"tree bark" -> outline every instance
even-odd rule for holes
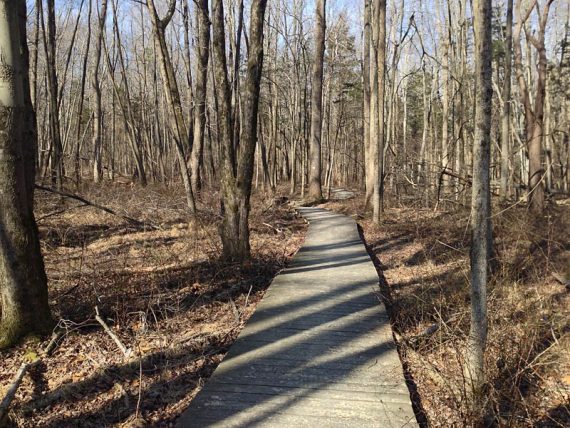
[[[1,307],[0,330],[0,349],[13,345],[20,338],[28,334],[44,334],[51,330],[53,324],[48,304],[47,279],[41,254],[39,239],[33,212],[33,196],[37,142],[35,115],[32,107],[28,74],[29,62],[26,33],[26,2],[17,2],[2,0],[0,4],[0,64],[3,70],[0,88],[0,301]]]
[[[370,206],[374,190],[374,159],[372,159],[371,128],[371,73],[370,68],[371,54],[371,0],[365,0],[364,15],[364,28],[363,59],[363,121],[365,170],[365,185],[366,190],[365,203],[366,207]]]
[[[488,272],[489,255],[491,251],[490,190],[490,160],[492,97],[492,47],[491,30],[492,8],[491,0],[475,0],[474,10],[475,58],[476,94],[474,143],[473,148],[473,173],[471,215],[472,238],[470,259],[471,267],[471,321],[466,353],[465,377],[469,386],[475,408],[481,409],[484,400],[481,396],[484,383],[484,355],[487,337],[487,306],[486,291]]]
[[[532,1],[524,13],[521,9],[522,0],[517,0],[516,6],[518,22],[513,31],[513,42],[517,81],[519,85],[519,91],[524,109],[526,137],[526,141],[528,149],[529,168],[528,175],[528,194],[530,210],[537,215],[542,213],[545,205],[545,189],[543,177],[545,172],[543,166],[542,141],[544,137],[544,111],[547,69],[547,61],[545,43],[545,35],[550,5],[554,0],[548,0],[541,11],[536,0]],[[525,77],[525,69],[522,63],[521,34],[523,26],[530,50],[530,44],[537,50],[537,63],[536,88],[534,96],[534,104],[529,89],[530,84]],[[527,29],[526,24],[536,6],[538,29],[536,36]]]
[[[501,165],[500,188],[501,199],[504,201],[509,197],[508,188],[508,180],[509,172],[508,168],[510,147],[510,122],[511,100],[511,85],[512,63],[512,37],[513,15],[513,0],[507,0],[507,9],[505,39],[505,55],[503,95],[503,106],[501,120]]]
[[[377,136],[376,140],[377,146],[375,155],[377,164],[375,177],[373,201],[373,222],[379,225],[382,208],[383,176],[385,132],[384,119],[385,83],[386,33],[386,0],[374,0],[374,12],[373,27],[376,31],[377,37],[373,38],[373,43],[375,47],[375,58],[371,59],[376,61],[377,84],[377,88],[373,88],[377,93],[376,120],[372,117],[370,122],[375,121],[377,128]]]
[[[322,100],[323,68],[325,45],[326,17],[326,0],[317,0],[315,11],[315,48],[312,75],[311,102],[311,131],[309,150],[310,171],[309,176],[309,197],[316,200],[322,200],[321,177],[321,148],[322,126]]]
[[[191,213],[196,213],[196,207],[191,183],[190,172],[186,161],[184,148],[188,140],[189,135],[183,113],[180,94],[176,78],[176,74],[171,60],[166,41],[165,31],[172,18],[175,11],[176,0],[170,0],[168,10],[165,17],[161,19],[159,17],[153,0],[147,0],[147,6],[150,14],[154,32],[155,40],[158,46],[158,50],[165,93],[170,112],[170,119],[175,141],[175,149],[186,195],[187,203],[189,209]]]
[[[61,139],[59,115],[58,82],[56,68],[56,33],[55,10],[55,4],[54,0],[47,0],[47,35],[44,28],[43,35],[46,60],[48,90],[49,94],[49,122],[51,145],[51,174],[52,184],[56,186],[60,191],[63,187],[63,178],[64,174],[63,157],[63,151]],[[44,21],[42,16],[42,26],[44,26]]]
[[[208,0],[198,0],[195,5],[198,25],[198,33],[196,41],[197,59],[195,77],[196,79],[194,97],[194,133],[191,157],[192,186],[194,194],[197,195],[201,188],[201,168],[203,156],[204,134],[206,119],[207,72],[208,68],[210,37],[210,25],[208,4]]]
[[[102,43],[104,35],[107,9],[107,0],[101,0],[101,7],[98,11],[98,36],[95,44],[94,57],[95,61],[92,79],[92,88],[94,93],[93,104],[93,134],[92,138],[93,144],[93,179],[96,184],[102,179],[102,133],[103,121],[102,114],[101,91],[99,76],[99,71]]]
[[[223,246],[223,258],[228,261],[240,262],[250,258],[249,227],[250,196],[252,184],[255,148],[257,141],[257,127],[260,85],[263,61],[263,36],[264,18],[267,0],[253,0],[251,4],[250,19],[249,50],[243,97],[243,119],[241,137],[239,144],[233,140],[241,134],[233,134],[231,92],[227,66],[223,0],[214,0],[212,8],[212,23],[214,74],[215,82],[218,93],[218,110],[220,141],[222,145],[221,180],[222,223],[219,229]],[[240,151],[235,153],[238,146]]]

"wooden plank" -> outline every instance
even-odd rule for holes
[[[221,420],[237,418],[241,413],[246,426],[264,421],[271,415],[278,413],[301,417],[338,418],[357,420],[364,426],[368,426],[394,420],[404,424],[414,416],[406,412],[405,405],[398,403],[386,403],[379,400],[372,402],[347,402],[340,400],[314,399],[310,397],[295,397],[274,395],[252,394],[236,394],[224,392],[218,395],[211,393],[208,401],[197,399],[196,411],[211,418],[215,415]]]
[[[227,355],[178,422],[178,426],[209,426],[232,427],[252,426],[275,427],[364,427],[417,426],[386,311],[378,297],[378,276],[361,242],[354,222],[349,218],[317,209],[304,212],[311,222],[305,244],[289,268],[277,277]]]
[[[391,392],[387,392],[380,388],[375,392],[358,390],[347,390],[331,388],[311,388],[242,384],[213,382],[208,384],[209,391],[238,393],[242,394],[261,394],[300,397],[311,395],[316,398],[324,396],[331,400],[358,401],[376,402],[380,400],[384,402],[397,403],[409,403],[409,394],[405,393]]]

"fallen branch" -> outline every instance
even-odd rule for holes
[[[472,185],[472,180],[471,176],[464,177],[458,174],[451,170],[447,169],[443,169],[441,172],[441,175],[448,175],[461,181],[469,185]]]
[[[63,330],[58,330],[52,334],[52,337],[50,341],[46,347],[42,352],[43,356],[49,356],[57,346],[59,340],[64,334]]]
[[[109,208],[90,201],[80,196],[66,192],[36,184],[35,183],[35,188],[41,190],[52,193],[71,199],[81,202],[86,205],[96,208],[105,212],[112,215],[119,217],[128,222],[135,225],[140,226],[149,226],[154,229],[157,229],[157,227],[153,225],[147,225],[147,224],[128,216],[120,214]]]
[[[11,403],[15,397],[17,391],[23,379],[29,368],[36,364],[40,359],[36,359],[35,361],[24,363],[23,362],[10,385],[6,394],[0,403],[0,425],[3,421],[6,416],[7,416],[9,407]]]
[[[95,318],[117,345],[127,359],[132,355],[132,351],[130,348],[126,348],[120,340],[100,316],[97,305],[95,307],[96,314]]]
[[[408,339],[408,342],[413,345],[417,344],[422,338],[428,337],[432,335],[438,331],[440,329],[441,325],[440,323],[434,323],[423,330],[423,331],[416,335]]]
[[[283,231],[279,229],[274,227],[271,225],[267,223],[261,223],[265,226],[268,227],[273,230],[276,234],[278,234],[282,232]]]
[[[72,210],[75,209],[84,207],[89,205],[82,203],[83,204],[64,209],[55,211],[47,214],[36,219],[37,222],[39,222],[53,216],[61,214]]]

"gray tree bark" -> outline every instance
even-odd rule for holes
[[[98,30],[97,39],[95,45],[94,55],[95,61],[92,79],[92,88],[94,93],[93,104],[93,134],[92,138],[93,144],[93,179],[96,184],[102,179],[102,130],[103,125],[101,95],[101,88],[99,76],[99,71],[102,47],[102,43],[104,35],[107,9],[107,0],[102,0],[100,10],[98,10]]]
[[[309,197],[316,200],[322,200],[321,177],[321,148],[322,126],[322,100],[323,68],[325,45],[326,17],[326,0],[317,0],[315,11],[315,46],[312,76],[311,103],[311,132],[309,148],[309,159],[310,163],[309,180]]]
[[[257,127],[260,87],[263,59],[264,18],[267,0],[252,0],[250,13],[249,50],[245,80],[242,97],[242,105],[243,118],[240,144],[233,140],[241,134],[234,134],[230,83],[228,77],[223,0],[214,0],[212,8],[213,64],[213,71],[217,94],[220,142],[222,146],[221,177],[222,222],[220,231],[223,247],[223,257],[229,261],[242,261],[250,258],[249,225],[250,199],[253,175],[254,157],[257,140]]]
[[[161,70],[166,98],[170,109],[170,120],[175,142],[175,147],[186,196],[188,207],[191,213],[196,213],[196,207],[191,183],[190,172],[186,161],[184,148],[189,137],[188,130],[184,117],[180,94],[175,72],[168,49],[165,31],[172,18],[175,11],[176,0],[170,0],[168,9],[165,17],[159,19],[154,0],[147,0],[147,5],[152,21],[155,39],[158,46]]]
[[[373,155],[371,141],[371,73],[370,68],[371,54],[371,0],[365,0],[364,15],[364,23],[363,64],[362,68],[363,72],[363,115],[364,151],[365,163],[364,167],[365,171],[365,182],[366,190],[365,205],[370,207],[374,190],[374,168],[375,162],[371,155]]]
[[[384,165],[384,151],[385,137],[384,114],[385,88],[385,79],[386,73],[385,69],[386,49],[386,0],[374,0],[374,12],[373,27],[378,35],[372,39],[375,46],[375,54],[377,81],[377,88],[373,88],[372,91],[376,91],[377,95],[376,118],[371,118],[371,122],[376,122],[377,130],[376,128],[377,136],[376,140],[377,146],[375,155],[376,157],[376,168],[373,199],[373,222],[379,225],[382,209],[383,175]]]
[[[195,77],[196,81],[195,85],[194,102],[194,133],[191,157],[192,186],[195,196],[201,190],[201,168],[203,156],[204,134],[206,119],[207,72],[209,56],[210,34],[210,25],[208,4],[208,0],[198,0],[195,5],[198,25],[198,34],[196,40],[197,59]]]
[[[63,159],[63,150],[61,138],[59,115],[59,101],[58,96],[59,90],[56,66],[56,33],[55,10],[55,4],[54,0],[47,0],[47,35],[45,31],[43,16],[41,21],[44,28],[43,35],[43,41],[46,59],[47,78],[49,97],[49,124],[51,144],[51,174],[52,184],[56,186],[60,191],[63,187],[64,168]],[[40,1],[39,5],[43,4]]]
[[[1,0],[0,5],[0,65],[3,72],[0,76],[0,304],[1,308],[0,329],[0,349],[13,345],[20,338],[29,334],[43,334],[50,331],[53,325],[48,304],[47,282],[33,210],[33,199],[37,142],[35,116],[31,101],[28,71],[29,63],[26,33],[26,2]]]
[[[508,188],[508,180],[509,172],[508,168],[510,147],[510,122],[511,100],[511,85],[512,63],[512,37],[513,15],[513,0],[507,0],[506,30],[505,33],[505,63],[503,93],[503,106],[501,120],[501,165],[500,188],[501,200],[505,200],[509,197]]]
[[[471,215],[471,224],[472,238],[470,259],[471,265],[471,321],[466,353],[465,376],[472,393],[473,403],[476,407],[481,407],[482,401],[481,393],[484,382],[484,354],[487,337],[487,305],[486,290],[488,275],[489,254],[491,253],[492,235],[490,216],[490,157],[492,101],[492,47],[491,30],[492,8],[491,0],[475,0],[474,7],[475,59],[476,94],[474,143],[473,148],[473,173]]]

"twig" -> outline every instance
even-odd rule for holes
[[[23,378],[27,372],[29,368],[36,364],[40,360],[36,358],[36,360],[32,362],[22,363],[11,384],[8,389],[6,394],[0,403],[0,425],[8,412],[9,407],[14,398],[17,391],[21,383]]]
[[[63,335],[63,330],[58,330],[52,334],[52,337],[50,341],[46,347],[42,352],[43,355],[48,356],[51,354],[57,345],[59,340]]]
[[[114,333],[100,316],[97,305],[95,307],[96,314],[95,318],[109,335],[117,345],[123,353],[128,360],[132,354],[132,350],[124,346],[120,340]]]
[[[242,313],[241,315],[243,315],[247,309],[248,301],[252,290],[252,286],[250,286],[249,290],[247,295],[243,306]]]
[[[276,234],[278,234],[282,232],[282,230],[278,229],[267,223],[262,223],[263,225],[268,227],[272,229]]]

